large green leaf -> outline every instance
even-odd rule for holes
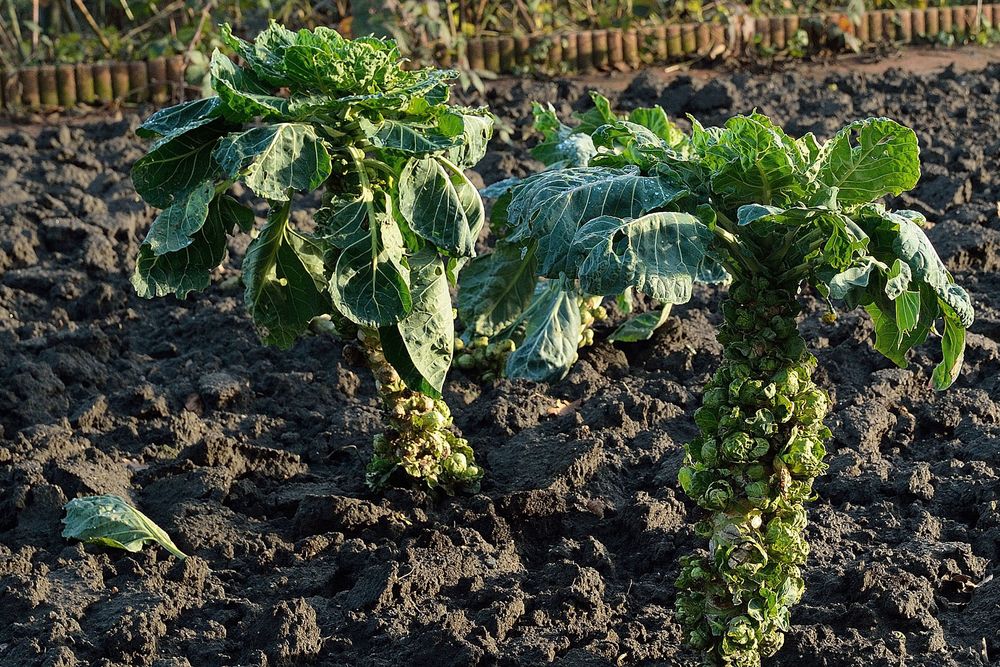
[[[662,326],[668,319],[671,307],[665,304],[662,308],[637,315],[623,323],[607,338],[611,342],[636,342],[650,339],[658,328]]]
[[[148,138],[153,137],[173,137],[210,123],[221,114],[219,97],[207,97],[186,102],[159,110],[146,119],[136,131],[137,135]]]
[[[591,220],[606,215],[622,218],[636,218],[649,211],[666,205],[685,192],[660,178],[642,176],[637,168],[618,169],[601,167],[546,171],[529,178],[519,185],[507,210],[508,223],[513,229],[509,239],[517,244],[532,239],[537,240],[541,274],[554,278],[563,273],[574,277],[578,268],[570,259],[571,245],[579,227]]]
[[[907,331],[900,327],[897,321],[895,304],[877,303],[868,304],[866,308],[875,325],[876,338],[874,348],[901,368],[907,367],[906,354],[911,348],[924,342],[930,332],[939,309],[933,292],[924,285],[919,290],[919,306],[917,323]]]
[[[99,495],[72,499],[65,505],[66,515],[62,521],[65,527],[61,535],[66,538],[77,539],[84,542],[118,548],[137,553],[145,543],[158,543],[170,553],[183,561],[187,556],[179,550],[166,532],[145,515],[117,495]]]
[[[212,271],[220,265],[226,255],[226,234],[237,225],[247,210],[229,197],[224,195],[212,201],[203,225],[189,237],[189,243],[181,249],[157,255],[148,243],[142,244],[131,281],[138,295],[144,298],[160,297],[170,293],[183,300],[190,292],[203,290],[209,286]]]
[[[629,113],[628,120],[632,123],[642,126],[650,130],[670,147],[676,149],[682,148],[687,142],[687,137],[677,125],[671,121],[662,107],[656,106],[651,108],[638,108]]]
[[[317,227],[317,234],[338,248],[346,249],[368,235],[370,227],[369,213],[374,210],[371,205],[374,195],[370,189],[355,197],[331,196],[326,199],[323,206],[316,213],[314,217]]]
[[[451,364],[454,348],[454,325],[448,281],[444,263],[433,249],[425,248],[410,257],[410,286],[412,298],[412,310],[397,325],[382,327],[379,331],[384,354],[409,388],[439,399],[445,378]]]
[[[895,214],[890,214],[894,222],[898,224],[898,236],[894,243],[894,248],[899,258],[909,265],[914,277],[924,281],[932,288],[939,298],[953,310],[958,321],[964,327],[970,327],[975,317],[971,301],[967,292],[955,283],[924,232],[911,218]]]
[[[794,141],[766,117],[756,113],[749,116],[737,116],[729,120],[721,132],[701,141],[706,142],[703,149],[706,163],[711,172],[711,188],[716,197],[728,207],[737,207],[744,204],[787,205],[802,198],[805,191],[806,177],[798,171],[798,155]]]
[[[942,307],[944,318],[944,330],[942,338],[942,347],[943,359],[935,368],[932,375],[932,381],[935,388],[940,391],[946,389],[957,379],[963,365],[966,334],[966,330],[956,313],[947,306]]]
[[[474,256],[477,237],[484,221],[483,204],[478,192],[461,170],[443,157],[411,158],[403,168],[399,178],[398,189],[399,211],[411,229],[417,234],[448,253],[464,257]]]
[[[330,312],[330,302],[325,292],[324,251],[321,245],[289,228],[287,222],[288,204],[272,211],[266,224],[247,249],[243,264],[243,278],[245,285],[245,302],[263,341],[284,348],[290,347],[299,336],[306,331],[310,322],[314,317]]]
[[[473,259],[461,274],[457,303],[459,316],[465,326],[478,335],[492,336],[515,322],[531,301],[537,280],[535,272],[537,264],[532,246],[527,248],[499,241],[492,253]]]
[[[409,283],[409,273],[404,256],[404,244],[399,229],[391,216],[391,203],[385,193],[376,192],[376,199],[367,213],[369,232],[340,252],[329,287],[337,310],[359,325],[371,327],[383,327],[396,324],[410,312],[413,303]]]
[[[819,153],[817,179],[828,188],[838,188],[837,198],[840,203],[848,205],[866,203],[888,194],[896,194],[914,187],[920,176],[919,151],[916,135],[912,130],[886,118],[870,118],[849,124],[824,145]]]
[[[212,157],[219,139],[227,130],[224,122],[217,120],[209,124],[195,128],[182,134],[156,142],[148,153],[134,164],[131,174],[134,186],[142,198],[153,207],[164,208],[169,207],[180,194],[188,192],[198,184],[216,177],[220,169]]]
[[[424,123],[411,123],[394,120],[384,120],[376,126],[362,119],[361,125],[372,144],[377,147],[396,151],[409,155],[424,155],[443,151],[456,144],[456,140],[439,132],[435,126]]]
[[[579,270],[581,288],[585,293],[604,295],[619,294],[632,287],[666,304],[684,303],[690,299],[693,282],[698,276],[713,235],[706,225],[690,214],[658,211],[629,221],[607,217],[598,218],[580,228],[579,237],[587,240],[591,247]]]
[[[479,162],[485,155],[488,144],[493,135],[494,123],[493,117],[487,110],[464,110],[460,109],[442,114],[438,120],[440,131],[447,136],[453,138],[457,144],[448,149],[447,156],[450,162],[461,168],[470,168]]]
[[[566,279],[551,281],[540,286],[530,308],[524,312],[525,330],[522,342],[507,358],[505,373],[509,378],[518,378],[541,382],[556,381],[564,376],[577,358],[577,350],[582,330],[582,324],[578,293]]]
[[[273,95],[273,89],[261,81],[253,74],[237,66],[226,56],[215,50],[212,56],[210,66],[212,85],[221,102],[221,112],[230,121],[242,123],[257,117],[273,118],[286,116],[289,112],[289,100]]]
[[[205,181],[182,194],[168,207],[162,210],[154,220],[143,243],[156,255],[160,255],[181,250],[192,243],[191,236],[203,226],[208,215],[210,202],[215,198],[215,184],[210,181]]]
[[[247,186],[259,196],[274,201],[287,201],[291,191],[308,191],[316,188],[328,178],[331,172],[331,158],[324,141],[318,137],[313,126],[302,123],[279,123],[229,135],[220,142],[214,154],[216,160],[231,178],[241,175]]]

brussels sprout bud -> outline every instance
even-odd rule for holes
[[[464,350],[465,346],[465,343],[463,339],[457,336],[454,340],[454,348],[455,352]]]
[[[593,311],[593,316],[595,320],[600,321],[607,319],[608,315],[607,309],[603,306],[597,306]]]
[[[485,336],[478,336],[472,339],[472,347],[477,348],[485,348],[489,343],[489,338]]]
[[[454,365],[460,369],[465,370],[469,370],[475,367],[476,363],[473,355],[466,353],[455,357],[454,361]]]
[[[702,505],[708,509],[714,509],[716,510],[723,509],[733,495],[731,486],[728,482],[720,480],[711,484],[702,497]]]
[[[481,381],[485,383],[490,383],[495,381],[497,377],[496,373],[489,371],[485,371],[481,376]]]

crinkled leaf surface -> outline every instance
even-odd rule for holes
[[[513,243],[535,238],[537,242],[541,274],[556,278],[561,272],[574,277],[578,269],[569,261],[572,242],[580,225],[604,215],[622,218],[635,218],[653,209],[666,205],[684,192],[660,178],[643,176],[633,167],[622,169],[590,167],[542,172],[526,180],[519,186],[507,210],[508,223],[515,229],[509,238]]]
[[[144,121],[136,131],[139,136],[146,138],[160,137],[171,138],[207,124],[211,122],[221,114],[221,103],[219,97],[208,97],[182,103],[157,111]]]
[[[916,135],[912,130],[886,118],[870,118],[847,125],[823,146],[819,155],[817,177],[820,182],[830,188],[837,188],[838,201],[845,205],[866,203],[888,194],[896,195],[915,186],[920,176],[919,150]]]
[[[158,214],[151,225],[144,242],[155,255],[159,255],[180,250],[192,243],[191,236],[203,226],[208,215],[209,205],[215,195],[215,185],[210,181],[205,181],[177,197],[173,203]]]
[[[412,309],[398,324],[380,328],[379,335],[386,358],[410,389],[439,399],[452,360],[454,345],[454,324],[447,276],[443,260],[431,248],[424,248],[410,258],[409,280],[412,299]]]
[[[150,298],[173,294],[183,300],[190,292],[203,290],[209,285],[212,271],[220,265],[226,255],[226,234],[244,223],[248,213],[252,225],[252,213],[230,197],[224,195],[212,200],[203,225],[189,237],[190,243],[177,251],[156,254],[148,243],[142,244],[131,281],[139,297]]]
[[[288,201],[291,191],[308,191],[316,188],[331,175],[331,158],[323,140],[318,137],[314,128],[310,125],[302,123],[278,123],[227,136],[220,143],[213,156],[232,179],[241,174],[247,186],[259,196],[274,201]]]
[[[684,303],[690,299],[692,288],[713,237],[712,232],[699,220],[690,214],[669,212],[655,212],[630,221],[605,217],[596,219],[580,228],[578,236],[590,238],[600,237],[601,241],[593,245],[580,267],[579,276],[582,290],[587,293],[605,295],[619,294],[632,287],[666,304]]]
[[[582,330],[582,325],[578,294],[567,280],[554,280],[539,286],[537,293],[529,309],[525,311],[525,333],[521,344],[508,356],[505,371],[507,377],[525,379],[540,382],[556,381],[564,376],[577,358],[577,348]]]
[[[145,543],[157,543],[178,558],[183,559],[187,556],[179,550],[168,535],[150,519],[119,496],[111,495],[99,495],[72,499],[65,505],[66,515],[61,521],[66,525],[61,536],[86,542],[119,548],[132,552],[138,552]]]
[[[330,289],[335,307],[354,322],[363,326],[382,327],[396,324],[411,311],[412,297],[409,285],[409,271],[404,260],[404,244],[398,228],[387,212],[391,204],[384,194],[379,197],[380,206],[372,209],[368,219],[369,233],[360,237],[340,253],[330,283]]]
[[[470,257],[475,254],[475,243],[484,221],[484,212],[481,198],[475,188],[461,170],[447,160],[439,157],[427,157],[410,159],[401,172],[398,185],[398,200],[400,212],[414,232],[447,252],[459,256]]]
[[[287,205],[273,210],[261,232],[249,245],[243,263],[244,299],[261,338],[266,343],[287,349],[304,332],[313,318],[330,311],[330,301],[325,291],[324,252],[321,245],[289,228],[287,218]]]
[[[219,169],[212,156],[219,139],[226,131],[225,122],[215,121],[175,136],[156,142],[147,154],[135,162],[131,173],[134,187],[143,199],[152,206],[163,208],[170,206],[175,199],[206,180],[211,180],[217,176]]]
[[[524,247],[500,241],[491,253],[473,259],[461,274],[457,305],[460,319],[471,330],[480,335],[492,336],[515,322],[531,301],[537,281],[536,270],[537,263],[532,247]]]

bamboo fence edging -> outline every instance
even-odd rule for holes
[[[519,36],[477,37],[465,43],[466,64],[470,69],[496,74],[609,72],[635,70],[642,66],[757,52],[771,53],[803,45],[800,34],[807,36],[809,44],[842,45],[849,34],[869,48],[934,40],[944,33],[972,39],[985,25],[997,29],[1000,22],[1000,2],[925,9],[875,10],[862,14],[857,25],[841,13],[763,17],[737,16],[727,23],[690,23]],[[26,66],[12,70],[0,68],[0,110],[50,111],[79,105],[151,102],[159,106],[186,99],[185,56],[172,56],[139,61]]]
[[[31,66],[10,70],[0,70],[0,110],[50,111],[84,105],[146,102],[151,101],[159,105],[185,100],[187,86],[185,76],[186,64],[183,56],[153,58],[147,61],[106,62]]]

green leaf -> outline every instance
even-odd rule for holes
[[[905,291],[897,295],[894,301],[896,325],[902,336],[915,330],[919,323],[921,301],[919,292],[913,291]]]
[[[61,521],[66,525],[61,535],[66,538],[80,540],[87,543],[114,547],[137,553],[145,543],[157,543],[177,558],[184,560],[187,556],[179,550],[168,535],[150,519],[119,496],[111,495],[99,495],[72,499],[65,505],[66,515]]]
[[[631,220],[615,220],[611,218],[599,218],[581,227],[579,235],[583,237],[592,234],[600,236],[602,240],[591,249],[579,269],[580,288],[586,293],[598,295],[614,295],[633,287],[666,304],[684,303],[690,299],[692,288],[713,237],[711,230],[694,216],[684,213],[656,212]]]
[[[221,103],[218,97],[210,97],[190,101],[159,110],[146,119],[136,131],[137,135],[147,138],[158,137],[174,137],[210,123],[219,116]]]
[[[373,210],[369,206],[375,196],[371,190],[367,190],[355,198],[332,196],[327,198],[323,207],[318,210],[314,217],[317,227],[317,234],[337,248],[345,249],[361,240],[369,234],[369,211]]]
[[[662,178],[641,176],[637,168],[616,169],[603,167],[546,171],[527,179],[518,186],[507,210],[508,223],[514,230],[507,239],[518,244],[529,239],[537,239],[541,274],[553,278],[563,273],[573,277],[578,272],[570,257],[570,249],[579,227],[591,220],[606,215],[622,218],[636,218],[653,209],[665,206],[687,191],[674,187]]]
[[[662,326],[668,319],[671,308],[669,304],[657,310],[646,312],[629,319],[619,326],[607,339],[611,342],[636,342],[650,339],[658,328]]]
[[[942,339],[942,345],[943,359],[935,368],[932,375],[933,388],[940,391],[948,388],[957,378],[963,365],[966,334],[965,326],[955,312],[949,306],[943,306],[944,320],[944,331]]]
[[[478,193],[464,173],[447,160],[439,157],[411,158],[403,168],[399,178],[398,189],[399,211],[414,232],[447,252],[458,256],[471,257],[475,255],[475,244],[484,221],[483,205]]]
[[[847,205],[866,203],[888,194],[896,195],[915,186],[920,175],[919,150],[916,135],[912,130],[886,118],[870,118],[852,123],[839,132],[822,147],[818,161],[817,179],[825,186],[838,189],[837,196],[840,203]]]
[[[135,189],[146,202],[158,208],[165,208],[171,205],[177,197],[205,181],[214,179],[218,172],[218,166],[212,156],[219,139],[225,132],[225,122],[215,121],[207,125],[156,142],[148,153],[134,164],[131,174]]]
[[[730,119],[721,133],[704,147],[705,161],[711,171],[711,187],[716,196],[728,207],[737,207],[744,204],[785,205],[800,200],[805,191],[805,176],[797,172],[798,154],[793,141],[766,117],[756,113],[749,116],[738,116]]]
[[[423,155],[440,152],[456,144],[454,139],[438,132],[434,127],[424,124],[414,124],[391,120],[385,120],[377,125],[373,125],[362,119],[361,125],[372,144],[378,148],[394,150],[409,155]]]
[[[154,220],[143,243],[157,256],[183,249],[192,243],[192,235],[202,228],[208,215],[209,205],[215,196],[215,185],[210,181],[206,181],[177,197],[173,204],[161,211]]]
[[[612,111],[610,103],[608,99],[595,91],[590,91],[590,96],[594,106],[576,117],[581,121],[575,131],[579,133],[592,134],[598,128],[606,124],[615,122],[619,120],[618,116]]]
[[[288,116],[289,111],[289,100],[273,95],[273,89],[261,81],[253,74],[238,67],[226,56],[215,50],[212,55],[210,66],[211,81],[221,103],[221,113],[232,122],[243,123],[251,120],[256,117],[272,118]]]
[[[638,108],[630,112],[628,119],[630,122],[647,128],[666,143],[669,147],[677,149],[687,143],[687,137],[677,125],[671,121],[662,107],[657,106],[650,108]]]
[[[872,272],[885,265],[870,257],[865,257],[858,263],[834,275],[827,282],[831,299],[842,300],[847,299],[849,294],[861,288],[866,288],[869,284]]]
[[[942,301],[952,309],[961,325],[967,328],[973,323],[974,313],[970,297],[962,287],[956,285],[923,230],[909,218],[898,214],[889,214],[898,226],[898,236],[894,242],[894,249],[899,258],[908,264],[915,278],[922,280],[930,286]]]
[[[290,190],[307,191],[315,189],[329,177],[331,172],[331,158],[324,141],[318,137],[315,130],[311,125],[300,123],[279,123],[229,135],[221,141],[214,154],[215,158],[231,179],[241,175],[247,186],[259,196],[274,201],[288,201]]]
[[[263,342],[285,349],[289,348],[299,336],[306,331],[311,320],[330,311],[330,302],[325,293],[324,250],[317,242],[290,229],[287,224],[289,205],[272,210],[267,222],[247,249],[243,264],[243,278],[245,286],[245,301]]]
[[[907,364],[905,355],[911,348],[924,342],[928,335],[939,310],[935,296],[929,288],[922,286],[920,290],[920,302],[917,324],[910,331],[903,331],[896,320],[896,310],[894,304],[891,310],[886,310],[875,302],[865,307],[875,324],[876,338],[874,348],[901,368],[905,368]]]
[[[505,373],[509,378],[517,378],[540,382],[556,381],[564,376],[577,358],[577,348],[582,329],[581,315],[578,295],[566,279],[549,282],[539,286],[538,292],[529,309],[525,311],[525,334],[521,343],[507,358]]]
[[[457,140],[457,144],[448,149],[447,159],[459,168],[470,168],[476,164],[485,156],[489,142],[493,135],[494,125],[494,117],[484,109],[478,110],[462,110],[449,112],[441,115],[438,120],[440,132]]]
[[[335,307],[351,320],[360,325],[376,328],[396,324],[410,312],[413,303],[409,283],[409,272],[404,259],[404,245],[399,229],[391,216],[391,203],[385,193],[376,193],[378,197],[369,214],[369,233],[361,237],[339,255],[330,284],[330,289]]]
[[[210,203],[204,223],[190,235],[188,242],[180,249],[171,252],[157,253],[148,242],[142,244],[131,281],[138,295],[143,298],[150,298],[173,294],[183,300],[191,291],[200,291],[209,286],[212,271],[220,265],[226,254],[226,235],[238,226],[243,228],[249,216],[249,226],[253,225],[253,213],[227,195],[220,195]]]
[[[397,325],[379,328],[379,334],[385,356],[411,390],[420,392],[435,398],[440,398],[445,378],[451,364],[454,348],[454,328],[451,300],[445,266],[438,254],[428,247],[410,257],[410,271],[409,276],[412,299],[412,310]]]
[[[893,300],[905,293],[909,286],[911,281],[912,273],[910,267],[900,259],[896,259],[887,274],[885,291],[888,298]]]
[[[537,280],[535,273],[537,264],[532,246],[527,248],[499,241],[492,253],[473,259],[461,274],[457,303],[459,316],[465,326],[478,335],[493,336],[515,322],[531,301]]]

